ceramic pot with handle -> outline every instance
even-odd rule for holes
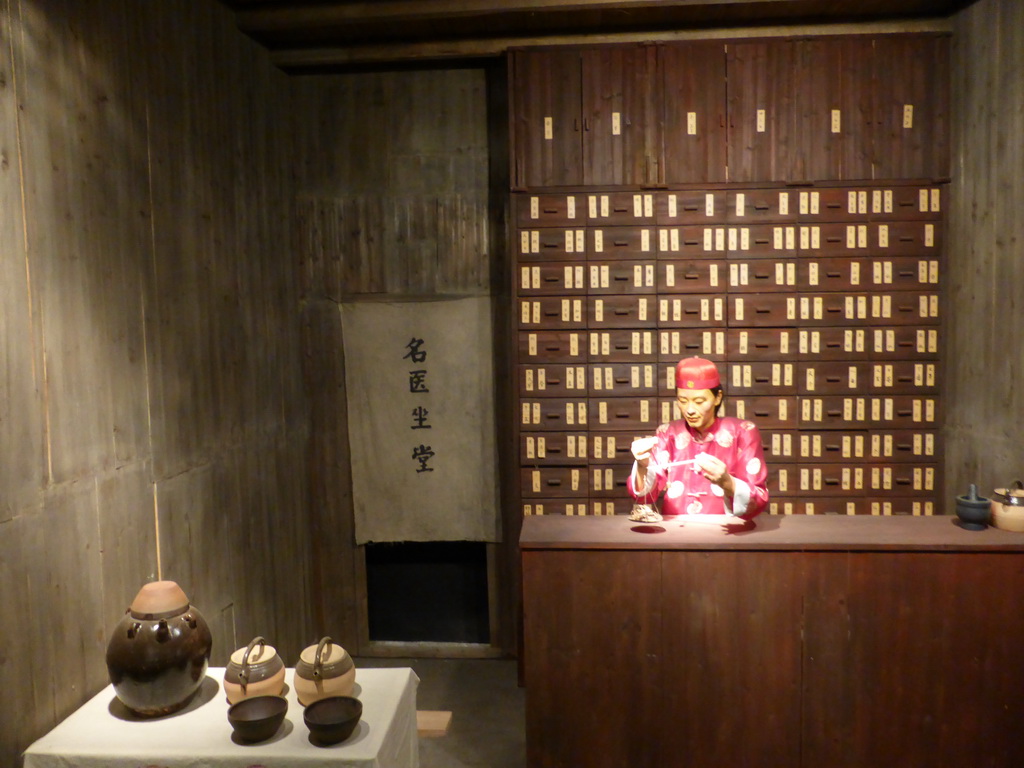
[[[997,528],[1010,531],[1024,532],[1024,483],[1017,479],[1012,485],[1006,488],[997,488],[993,493],[991,503],[991,516],[993,525]]]
[[[106,651],[108,673],[118,699],[133,712],[147,717],[171,713],[185,706],[200,688],[205,677],[212,647],[211,633],[201,613],[193,606],[179,585],[172,581],[155,581],[143,586],[112,633]]]
[[[278,696],[283,692],[285,677],[285,664],[273,646],[267,645],[263,637],[257,636],[244,648],[239,648],[233,652],[225,669],[224,686],[228,701],[232,705],[246,698],[265,695]]]
[[[350,696],[355,683],[356,669],[352,659],[345,649],[334,643],[329,636],[324,636],[316,646],[308,646],[301,652],[299,661],[295,665],[293,681],[298,701],[305,706],[328,696]]]

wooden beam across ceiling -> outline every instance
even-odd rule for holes
[[[269,50],[276,64],[287,71],[476,59],[499,55],[512,46],[663,38],[691,34],[709,37],[725,30],[844,24],[874,24],[920,22],[940,23],[974,0],[397,0],[294,2],[287,0],[221,0],[236,13],[238,27]]]

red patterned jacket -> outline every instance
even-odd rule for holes
[[[647,473],[647,487],[640,493],[636,492],[636,468],[635,461],[628,485],[631,496],[640,503],[654,503],[663,490],[665,494],[661,511],[666,516],[684,514],[730,514],[749,519],[762,512],[768,503],[767,474],[759,431],[752,422],[731,417],[717,418],[701,440],[683,419],[661,425],[657,431],[658,443],[651,453],[651,464]],[[700,452],[712,455],[723,461],[734,480],[735,492],[730,505],[719,486],[713,484],[691,464],[652,471],[653,466],[696,457]]]

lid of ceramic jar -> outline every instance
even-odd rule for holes
[[[183,611],[189,607],[189,599],[177,583],[173,581],[156,581],[145,584],[140,590],[130,605],[130,611],[140,617],[147,615],[165,615]]]

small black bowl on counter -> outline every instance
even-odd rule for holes
[[[264,741],[275,735],[283,722],[288,708],[288,700],[281,696],[261,695],[244,699],[231,706],[228,711],[228,719],[237,738],[242,741],[251,743]]]
[[[362,713],[362,703],[359,699],[349,696],[334,696],[321,699],[307,706],[304,712],[304,721],[315,744],[328,745],[339,743],[349,738],[359,724]]]

